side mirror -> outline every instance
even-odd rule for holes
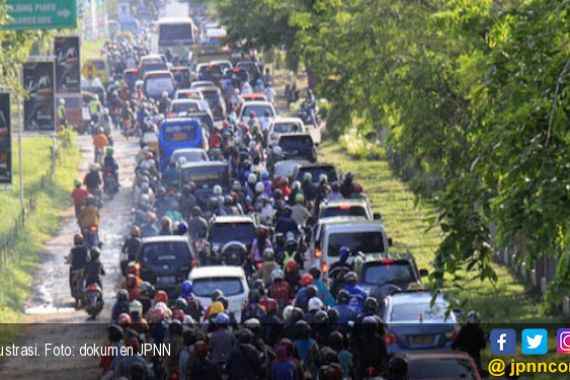
[[[373,213],[373,219],[376,220],[380,220],[381,218],[381,214],[379,213]]]
[[[393,246],[393,242],[392,238],[388,238],[388,244],[390,247]]]
[[[427,277],[429,273],[427,269],[420,269],[419,272],[420,277]]]

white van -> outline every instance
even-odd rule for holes
[[[349,218],[353,220],[347,220],[343,222],[338,222],[326,223],[322,227],[316,242],[312,256],[313,265],[321,269],[322,273],[327,273],[331,265],[339,260],[340,256],[339,252],[341,247],[347,247],[352,253],[360,252],[367,256],[379,259],[385,257],[389,254],[389,247],[392,241],[387,236],[383,225],[377,221],[369,221],[362,218]]]
[[[203,307],[206,308],[210,305],[212,292],[217,289],[221,290],[224,296],[228,301],[228,311],[233,312],[237,321],[241,321],[241,308],[245,303],[249,293],[249,289],[245,273],[241,267],[235,266],[206,266],[194,268],[190,273],[189,279],[193,284],[193,290],[195,295],[199,300]]]

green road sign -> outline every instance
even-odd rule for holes
[[[76,0],[7,0],[9,20],[6,25],[1,26],[0,29],[19,30],[57,29],[72,28],[76,28],[77,24],[77,15]]]

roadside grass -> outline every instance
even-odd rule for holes
[[[47,185],[38,197],[36,210],[28,216],[25,228],[11,257],[0,268],[0,323],[15,323],[20,321],[22,308],[26,299],[32,290],[33,282],[33,274],[36,270],[43,242],[56,232],[62,212],[70,206],[69,193],[72,181],[76,177],[80,158],[79,152],[74,145],[69,148],[61,150],[61,157],[51,183]],[[24,140],[25,164],[25,188],[37,182],[41,176],[48,171],[51,138],[45,137],[32,137]],[[9,193],[0,193],[1,216],[0,228],[3,232],[10,227],[19,210],[19,201],[17,187]],[[13,341],[16,336],[9,333],[0,335],[0,345]]]
[[[328,140],[320,145],[320,161],[334,163],[341,172],[351,171],[355,176],[356,181],[362,184],[375,212],[380,212],[388,234],[393,240],[395,246],[403,246],[413,254],[419,267],[431,270],[431,263],[441,239],[441,231],[436,228],[429,230],[428,218],[434,215],[434,208],[426,202],[417,201],[412,191],[392,171],[385,159],[351,159],[339,143]],[[498,278],[497,284],[480,281],[474,273],[461,272],[457,274],[462,277],[458,287],[451,287],[445,290],[446,297],[459,304],[464,314],[473,309],[479,312],[484,323],[536,322],[540,323],[555,322],[561,319],[547,316],[541,308],[539,300],[503,266],[494,265]]]

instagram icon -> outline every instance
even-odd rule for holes
[[[561,354],[570,354],[570,329],[568,328],[562,328],[557,330],[557,352]]]

